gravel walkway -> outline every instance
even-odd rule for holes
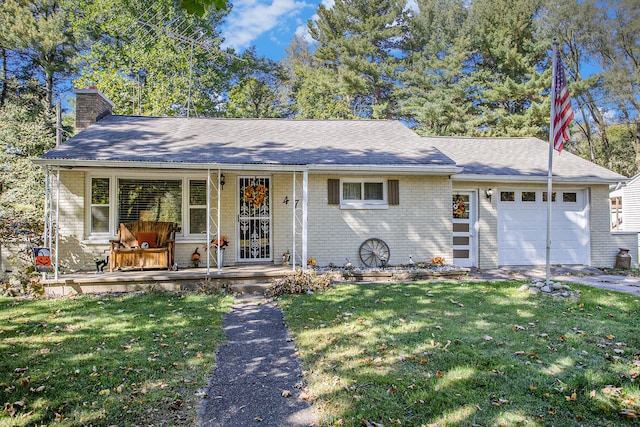
[[[317,424],[316,415],[308,403],[299,398],[304,386],[299,360],[295,354],[295,347],[284,325],[282,310],[273,303],[262,300],[240,299],[225,319],[224,329],[228,341],[219,348],[217,356],[217,366],[198,413],[199,424],[206,427],[219,426],[231,427],[262,426],[281,426],[294,427],[313,426]]]

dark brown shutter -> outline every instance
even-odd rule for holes
[[[399,205],[400,201],[399,200],[399,180],[388,180],[388,184],[387,188],[388,194],[388,204],[391,205]]]
[[[340,179],[328,179],[328,204],[336,205],[340,203]]]

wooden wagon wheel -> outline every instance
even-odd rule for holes
[[[362,262],[366,267],[384,267],[388,262],[390,255],[389,247],[385,242],[377,238],[371,238],[364,241],[359,248],[359,255]]]

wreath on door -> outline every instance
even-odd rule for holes
[[[466,210],[465,203],[463,199],[459,198],[456,199],[458,200],[454,200],[453,207],[453,214],[454,218],[463,218]]]
[[[267,188],[262,184],[257,185],[249,185],[245,187],[244,192],[244,199],[246,203],[253,204],[256,208],[263,204],[266,199],[267,195]]]

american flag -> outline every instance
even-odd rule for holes
[[[554,148],[559,152],[562,151],[565,141],[570,140],[569,125],[574,117],[563,65],[560,55],[556,50],[555,66],[553,82],[554,86],[554,96],[553,139]]]

